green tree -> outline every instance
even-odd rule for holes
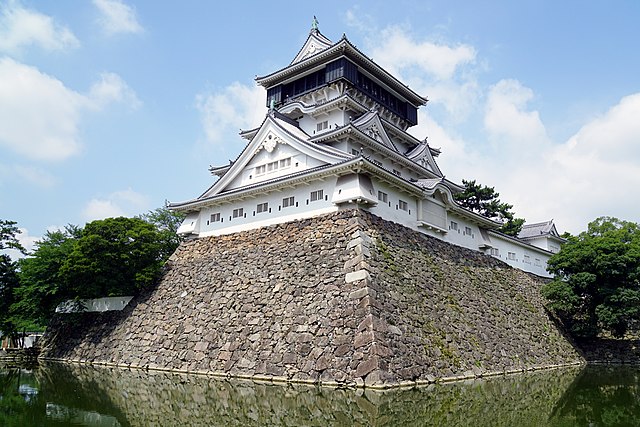
[[[25,253],[25,249],[20,243],[17,237],[21,232],[18,228],[16,222],[8,220],[0,220],[0,250],[11,249],[15,249],[22,253]]]
[[[542,288],[542,293],[549,301],[549,307],[575,336],[589,338],[606,331],[616,337],[622,337],[628,330],[637,330],[640,317],[640,227],[635,223],[608,217],[600,217],[588,225],[588,229],[577,236],[571,236],[558,253],[552,256],[548,262],[548,271],[555,275],[555,279]]]
[[[171,211],[165,207],[162,207],[148,212],[138,217],[155,226],[159,233],[160,233],[163,247],[162,250],[162,256],[165,260],[172,254],[184,239],[183,237],[177,234],[177,230],[185,218],[185,214]]]
[[[0,253],[0,337],[16,335],[17,329],[16,324],[12,321],[9,308],[14,301],[14,291],[19,283],[16,264],[6,253]],[[25,250],[18,240],[17,236],[20,232],[16,222],[7,220],[0,220],[0,251],[8,249],[14,249],[24,254]]]
[[[12,316],[23,323],[31,322],[37,325],[44,326],[60,302],[74,297],[70,290],[66,279],[61,273],[61,268],[65,263],[81,233],[81,228],[69,224],[64,230],[48,231],[40,241],[36,242],[34,251],[30,256],[19,261],[20,273],[20,286],[15,290],[16,301],[11,308]]]
[[[469,181],[463,180],[462,182],[465,187],[464,191],[454,195],[455,200],[463,207],[488,218],[502,222],[504,224],[498,231],[511,236],[517,236],[526,220],[521,218],[516,218],[512,211],[513,205],[499,201],[499,194],[493,187],[489,187],[479,184],[474,180]]]
[[[125,295],[134,295],[154,284],[161,274],[166,249],[163,245],[163,235],[151,224],[139,218],[118,217],[94,221],[86,225],[60,269],[60,273],[71,294],[79,298],[90,298]]]
[[[182,218],[162,208],[136,218],[110,218],[91,222],[82,229],[71,224],[63,230],[48,232],[36,244],[36,248],[30,256],[19,261],[19,282],[12,294],[15,298],[11,303],[10,313],[14,322],[23,325],[46,325],[60,303],[67,300],[136,294],[154,284],[161,274],[163,264],[181,242],[175,232]]]

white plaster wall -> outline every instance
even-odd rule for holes
[[[479,250],[479,247],[483,242],[478,226],[466,220],[462,217],[455,213],[449,212],[448,216],[447,227],[446,227],[448,231],[445,237],[445,240],[451,243],[471,249],[475,250]],[[453,227],[452,222],[457,223],[457,230]]]
[[[318,180],[292,188],[266,193],[259,197],[249,199],[231,204],[205,208],[200,212],[200,237],[215,235],[227,234],[300,219],[337,211],[339,209],[330,200],[335,187],[336,177],[325,180]],[[324,194],[323,200],[311,202],[309,193],[322,189]],[[283,198],[294,196],[297,205],[282,208]],[[267,202],[269,206],[269,211],[257,213],[257,205]],[[243,208],[245,214],[240,218],[233,218],[233,209]],[[221,213],[221,222],[211,222],[211,215],[215,213]]]
[[[240,174],[229,184],[228,189],[232,189],[254,184],[264,181],[299,172],[318,165],[316,161],[309,161],[309,157],[294,149],[287,144],[277,144],[273,151],[270,153],[262,149],[255,155]],[[278,168],[276,171],[268,172],[258,175],[256,173],[256,167],[291,157],[291,165],[284,169]]]
[[[345,113],[337,109],[316,115],[318,116],[305,115],[300,119],[298,121],[300,128],[306,133],[312,137],[334,130],[338,127],[345,125]],[[317,130],[317,124],[325,121],[327,121],[327,129]]]
[[[511,240],[491,233],[490,237],[493,245],[500,252],[495,257],[516,268],[536,274],[545,277],[552,277],[546,270],[547,262],[551,254],[542,252],[533,247],[529,247],[526,245],[520,245],[515,243]],[[509,259],[509,252],[515,253],[515,259]],[[529,256],[528,261],[525,255]]]
[[[387,220],[401,224],[413,229],[417,229],[417,202],[414,197],[407,193],[401,192],[379,181],[373,180],[374,194],[377,200],[379,190],[388,194],[388,202],[386,203],[379,201],[377,205],[369,208],[370,212]],[[408,211],[400,209],[399,204],[400,199],[408,203]]]
[[[532,245],[549,251],[555,253],[559,252],[560,248],[559,244],[545,236],[542,236],[537,238],[528,240],[528,243]]]
[[[86,299],[77,301],[71,300],[66,301],[57,306],[55,311],[58,313],[68,313],[84,311],[89,312],[120,311],[130,302],[133,297],[131,296],[122,296],[120,297],[108,297],[92,299]]]

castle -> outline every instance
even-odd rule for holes
[[[427,102],[359,51],[345,37],[333,44],[313,26],[303,47],[289,66],[256,80],[267,89],[268,114],[259,128],[240,133],[249,142],[234,162],[210,169],[219,179],[198,198],[168,206],[187,215],[178,232],[188,237],[169,259],[159,283],[132,299],[121,311],[83,312],[69,321],[59,315],[48,329],[42,354],[43,358],[156,370],[165,370],[267,381],[382,388],[467,379],[584,363],[583,359],[549,317],[538,289],[544,280],[546,261],[562,240],[551,222],[527,225],[518,240],[497,232],[501,224],[462,208],[452,197],[463,188],[445,178],[435,161],[440,152],[405,132],[418,121],[417,109]]]
[[[211,173],[220,178],[197,198],[179,203],[169,203],[168,208],[187,214],[177,233],[193,238],[229,234],[355,208],[364,209],[375,215],[453,244],[479,251],[500,259],[513,267],[542,276],[547,276],[546,263],[563,241],[552,222],[525,225],[519,239],[497,232],[502,224],[461,207],[454,199],[454,194],[463,190],[463,186],[447,180],[435,161],[441,151],[407,133],[407,129],[418,124],[418,108],[427,104],[427,99],[416,93],[365,55],[344,36],[335,44],[319,32],[315,19],[305,43],[289,65],[268,75],[256,78],[256,82],[266,89],[269,112],[259,127],[240,133],[249,142],[234,162],[210,168]]]

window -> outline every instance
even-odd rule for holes
[[[238,208],[233,210],[232,217],[235,218],[243,217],[244,214],[243,209],[244,208]]]
[[[268,202],[263,203],[257,204],[256,212],[259,213],[267,212],[269,208],[268,207]]]
[[[380,191],[378,191],[378,200],[383,202],[386,203],[388,202],[388,194],[384,192]]]
[[[535,258],[535,264],[533,264],[537,267],[541,267],[542,266],[541,261],[539,258]]]
[[[401,210],[408,211],[408,203],[406,201],[400,200],[399,201],[398,205]]]
[[[491,248],[491,253],[489,253],[493,256],[499,257],[500,256],[499,249],[497,248]]]
[[[524,263],[529,264],[531,264],[530,256],[528,255],[524,255]]]
[[[508,252],[508,259],[511,260],[517,260],[516,258],[516,254],[513,252]]]
[[[258,176],[267,173],[271,173],[281,169],[287,168],[291,166],[292,162],[291,157],[279,160],[255,167],[255,175]]]
[[[452,221],[451,220],[449,229],[455,231],[459,230],[458,229],[458,223],[454,221]]]
[[[324,196],[323,195],[323,190],[317,190],[310,193],[310,201],[312,202],[320,200],[322,200]]]
[[[465,227],[464,234],[464,235],[468,235],[471,236],[472,234],[472,229],[469,227]]]
[[[221,217],[220,213],[213,213],[210,218],[210,222],[219,222],[221,218]]]
[[[282,202],[282,206],[283,208],[290,207],[295,205],[295,198],[294,196],[290,196],[290,197],[283,198]]]
[[[290,158],[283,159],[279,161],[280,170],[281,169],[286,168],[291,166],[291,158],[289,157]]]
[[[317,132],[319,132],[328,128],[328,121],[325,121],[317,123]]]
[[[402,175],[401,171],[397,170],[398,169],[393,169],[392,173],[393,171],[393,175],[394,174],[397,176],[401,177]]]

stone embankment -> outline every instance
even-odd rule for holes
[[[203,238],[184,243],[171,258],[166,274],[155,289],[134,299],[123,312],[75,314],[71,322],[58,317],[48,331],[43,352],[44,358],[276,380],[376,387],[425,383],[443,379],[460,379],[584,362],[547,316],[538,291],[539,280],[486,255],[449,244],[379,218],[360,210],[350,210],[324,216],[218,237]]]
[[[614,339],[600,338],[587,341],[579,341],[577,345],[587,362],[593,364],[625,364],[636,365],[640,364],[640,339],[635,338],[629,339]]]

